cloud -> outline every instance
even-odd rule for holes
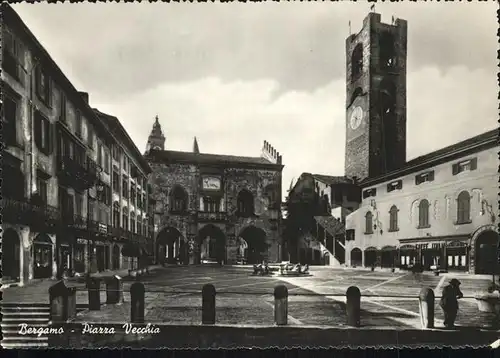
[[[197,136],[201,151],[207,153],[219,153],[252,156],[259,156],[263,140],[268,140],[283,156],[285,166],[283,184],[285,190],[291,179],[296,178],[303,172],[310,172],[333,175],[344,175],[345,137],[345,83],[341,80],[334,81],[311,92],[301,91],[288,91],[275,96],[279,84],[272,80],[226,82],[214,77],[181,84],[165,83],[143,93],[130,97],[125,101],[101,103],[91,98],[91,104],[120,118],[126,129],[140,149],[144,149],[156,112],[160,117],[160,122],[167,138],[167,148],[173,150],[191,150],[193,137]],[[451,68],[445,74],[436,68],[423,68],[408,75],[407,153],[408,160],[496,127],[496,79],[484,70],[470,70],[462,66]],[[480,90],[483,95],[471,97],[474,88]]]

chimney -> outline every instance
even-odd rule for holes
[[[88,105],[89,103],[89,94],[86,92],[78,91],[80,92],[78,92],[83,99]]]

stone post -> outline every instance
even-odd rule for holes
[[[130,289],[131,299],[131,312],[130,323],[144,323],[145,307],[145,287],[143,283],[139,282],[135,282],[135,283],[131,285]]]
[[[354,286],[350,286],[347,290],[346,295],[346,302],[347,324],[350,326],[356,327],[360,327],[360,305],[361,293],[358,287]]]
[[[98,278],[93,277],[89,277],[87,281],[88,294],[89,304],[89,310],[100,310],[100,292],[101,280]]]
[[[56,283],[49,288],[50,316],[50,320],[54,323],[58,323],[65,322],[72,319],[76,318],[76,287],[67,287],[62,279]]]
[[[106,304],[120,304],[124,302],[123,291],[123,282],[121,276],[115,275],[106,280]]]
[[[431,288],[422,288],[419,295],[419,303],[421,323],[423,329],[430,328],[434,328],[434,322],[435,300],[435,294]]]
[[[202,324],[215,324],[216,312],[215,302],[216,290],[213,284],[205,284],[202,289]]]
[[[274,320],[276,325],[287,325],[288,311],[288,288],[284,285],[277,285],[274,290],[274,297],[275,301],[274,310]]]

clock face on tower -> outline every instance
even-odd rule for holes
[[[221,186],[221,182],[220,178],[214,177],[203,177],[202,181],[203,189],[216,190],[220,190]]]
[[[359,106],[358,106],[354,108],[351,114],[350,121],[350,126],[352,130],[354,130],[358,128],[361,124],[363,119],[364,114],[363,109]]]

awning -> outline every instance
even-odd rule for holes
[[[135,243],[128,243],[123,246],[122,251],[121,251],[123,256],[128,257],[138,257],[149,256],[149,254],[147,251],[147,249]]]

